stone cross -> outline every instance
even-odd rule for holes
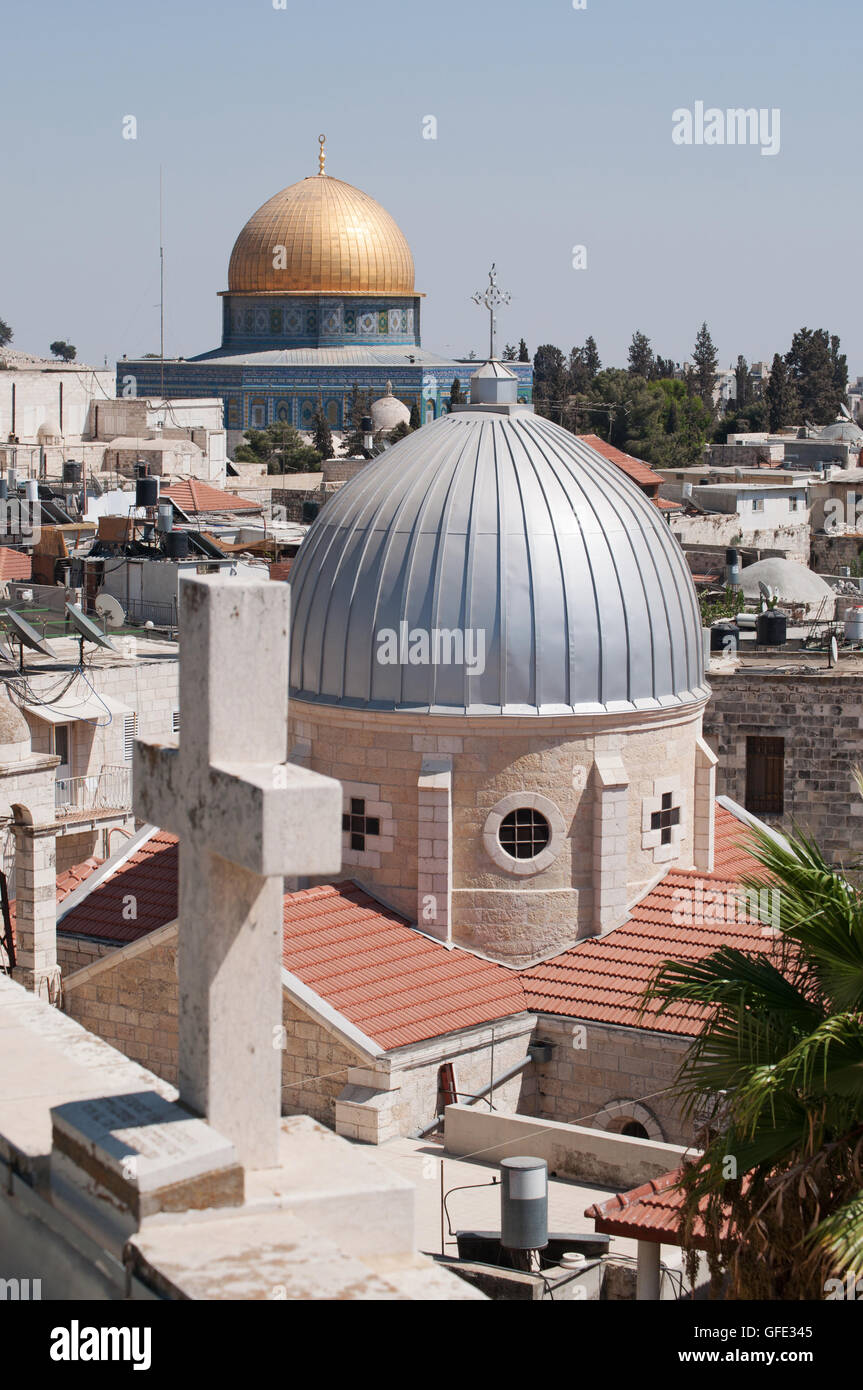
[[[341,784],[286,762],[289,661],[289,586],[278,582],[249,582],[210,576],[180,582],[180,743],[135,742],[134,802],[137,815],[178,835],[180,842],[179,936],[179,1087],[181,1100],[234,1143],[244,1168],[261,1169],[277,1165],[281,1107],[281,971],[283,876],[336,874],[341,866]]]

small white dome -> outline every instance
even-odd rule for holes
[[[392,383],[388,381],[385,395],[372,403],[370,410],[375,433],[382,431],[389,431],[395,428],[401,423],[410,424],[410,411],[406,405],[395,397],[392,392]]]
[[[37,434],[37,439],[40,444],[56,442],[60,442],[62,438],[59,423],[54,419],[49,417],[38,427]]]

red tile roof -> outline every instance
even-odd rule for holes
[[[596,1232],[627,1237],[656,1243],[681,1244],[678,1232],[683,1201],[683,1193],[678,1185],[680,1174],[679,1169],[604,1202],[593,1204],[585,1210],[584,1216],[594,1219]],[[704,1225],[697,1217],[692,1234],[692,1245],[704,1249],[706,1245]],[[729,1226],[727,1221],[721,1234],[727,1236]]]
[[[29,580],[32,575],[32,563],[29,555],[10,546],[2,545],[0,549],[0,582],[11,580]]]
[[[374,1041],[387,1050],[525,1011],[525,998],[517,973],[458,949],[450,950],[408,926],[406,920],[348,881],[285,895],[283,964]]]
[[[194,479],[186,479],[162,490],[162,495],[171,499],[188,514],[194,514],[200,512],[235,512],[248,510],[261,511],[260,504]]]
[[[651,1002],[640,1018],[640,1002],[651,972],[665,959],[697,960],[726,943],[748,952],[769,950],[773,938],[758,920],[749,918],[738,904],[741,872],[757,872],[759,866],[740,845],[746,841],[746,829],[724,807],[716,806],[716,866],[712,874],[673,870],[633,908],[629,920],[603,937],[588,938],[558,956],[520,972],[529,1007],[544,1012],[683,1036],[695,1036],[706,1016],[705,1011],[687,1004],[674,1004],[658,1018],[658,1002]]]
[[[594,434],[584,434],[577,437],[619,467],[642,488],[658,488],[664,480],[661,476],[640,460],[623,452]]]
[[[689,1037],[697,1034],[705,1013],[691,1006],[675,1005],[659,1019],[653,1004],[640,1022],[639,1002],[650,973],[664,958],[696,959],[729,942],[748,950],[768,950],[772,939],[758,923],[737,912],[740,873],[758,869],[744,847],[748,831],[733,815],[716,805],[716,867],[712,875],[673,870],[633,909],[629,920],[602,938],[589,938],[552,959],[518,972],[458,948],[450,950],[421,933],[351,880],[284,895],[284,966],[383,1048],[391,1049],[529,1009]],[[177,916],[178,843],[175,836],[159,831],[59,923],[58,932],[121,943],[135,941]],[[122,911],[128,894],[137,898],[137,919],[127,922]]]
[[[178,839],[169,833],[159,830],[105,881],[96,885],[83,901],[65,915],[58,924],[58,933],[126,944],[135,941],[176,918],[178,883]],[[130,894],[136,899],[136,917],[129,921],[124,914]]]

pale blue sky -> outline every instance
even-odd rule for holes
[[[45,353],[52,338],[70,336],[87,362],[158,350],[158,169],[165,166],[168,352],[190,356],[217,344],[230,247],[244,222],[273,192],[316,170],[317,133],[328,136],[327,172],[365,189],[391,212],[411,242],[424,301],[424,346],[458,354],[485,349],[486,316],[469,301],[494,258],[514,303],[500,314],[500,341],[554,342],[566,350],[593,332],[605,362],[623,364],[633,329],[647,331],[657,351],[681,361],[706,317],[725,365],[740,351],[753,360],[788,348],[792,331],[804,324],[840,333],[852,376],[863,371],[863,334],[856,286],[863,207],[859,169],[860,12],[852,0],[656,0],[590,0],[581,12],[568,0],[364,0],[289,0],[282,11],[269,0],[146,0],[137,5],[94,0],[21,1],[4,14],[0,316],[13,326],[17,348]],[[678,147],[671,142],[672,111],[700,100],[717,107],[781,108],[781,152],[773,159],[750,147]],[[588,246],[588,270],[570,268],[574,244]],[[138,141],[122,140],[122,119],[137,116]],[[422,139],[422,117],[437,117],[438,140]]]

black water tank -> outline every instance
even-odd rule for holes
[[[302,522],[308,524],[314,521],[318,514],[320,507],[320,503],[312,500],[307,500],[302,502]]]
[[[785,614],[769,610],[759,614],[756,619],[756,635],[758,645],[773,646],[779,646],[784,645],[787,639],[787,618]]]
[[[79,462],[71,461],[66,461],[63,465],[63,482],[75,484],[81,482],[82,470],[82,466]]]
[[[138,477],[136,481],[136,507],[154,507],[158,504],[159,492],[159,482],[157,478],[143,477]]]
[[[0,478],[0,500],[4,500],[8,499],[9,492],[8,483],[6,478]]]
[[[149,475],[149,464],[142,460],[137,460],[134,465],[134,474],[135,478],[141,478]]]
[[[178,530],[163,533],[164,554],[170,559],[179,560],[187,558],[189,553],[189,536],[186,531]]]

